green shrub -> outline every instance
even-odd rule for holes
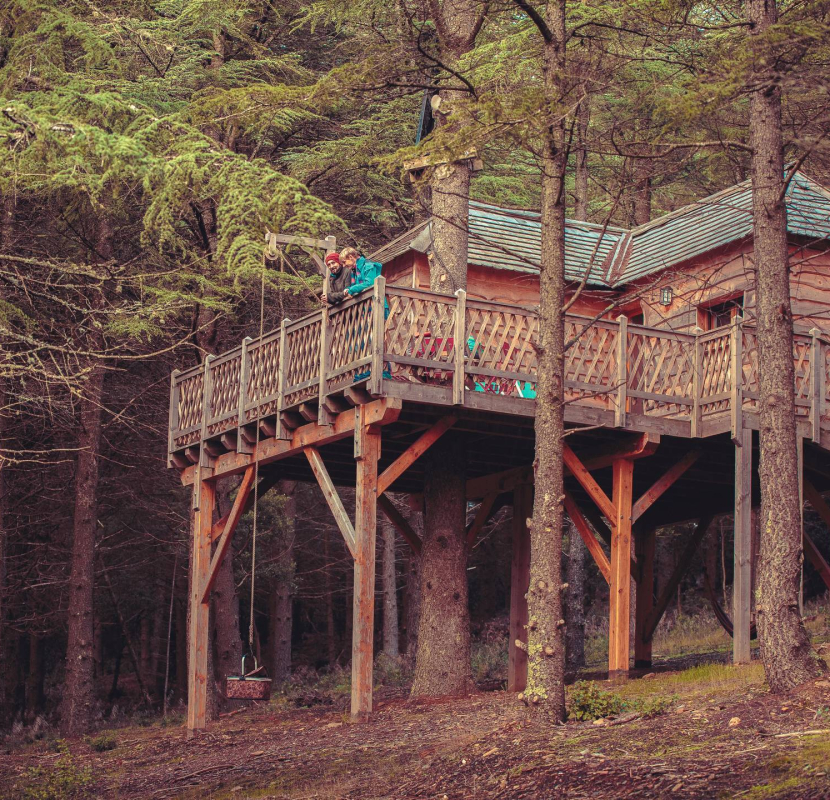
[[[70,752],[65,742],[59,740],[58,745],[60,756],[52,766],[47,768],[37,767],[26,771],[23,784],[18,783],[15,787],[18,796],[24,800],[72,800],[89,796],[92,779],[92,768],[80,766]]]
[[[632,704],[634,710],[640,713],[646,718],[651,718],[661,715],[667,711],[674,701],[675,697],[657,696],[641,697]]]
[[[113,733],[104,732],[97,736],[88,740],[89,743],[93,750],[97,752],[105,752],[115,749],[117,745],[117,739]]]
[[[617,715],[626,709],[626,701],[618,694],[601,690],[596,683],[587,681],[578,681],[571,689],[569,699],[569,714],[572,718],[583,721],[604,718]]]

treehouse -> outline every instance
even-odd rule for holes
[[[468,287],[449,295],[429,292],[429,260],[433,246],[429,220],[378,250],[373,257],[384,262],[383,276],[369,290],[333,308],[310,313],[172,377],[168,459],[192,488],[195,512],[189,672],[188,730],[205,727],[209,590],[241,514],[281,478],[318,482],[354,560],[352,715],[359,718],[371,712],[373,647],[376,515],[379,507],[417,552],[421,541],[385,494],[396,491],[419,497],[424,479],[421,455],[450,429],[467,456],[467,498],[479,504],[467,533],[470,544],[505,495],[514,506],[509,690],[522,690],[526,677],[525,655],[515,642],[526,638],[529,535],[524,522],[532,511],[538,279],[539,214],[470,203]],[[748,184],[741,184],[632,230],[569,221],[566,235],[567,277],[573,293],[584,282],[566,320],[566,479],[565,508],[610,588],[609,674],[626,674],[630,667],[629,603],[635,587],[634,665],[650,665],[653,633],[714,516],[735,512],[734,597],[731,621],[735,662],[750,660],[751,510],[757,502],[758,359],[754,318],[751,194]],[[793,304],[798,323],[793,354],[801,468],[805,496],[829,525],[830,511],[819,493],[830,486],[830,334],[830,252],[830,193],[799,173],[787,188]],[[655,536],[660,527],[686,521],[698,522],[659,596],[655,596]],[[243,478],[228,516],[214,521],[215,481],[234,474]],[[807,536],[804,551],[830,587],[830,568]],[[356,487],[356,516],[352,521],[337,492],[343,486]]]

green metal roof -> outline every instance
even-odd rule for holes
[[[589,285],[607,288],[617,288],[681,263],[752,234],[752,194],[750,181],[746,181],[628,231],[622,228],[565,220],[566,280],[579,282],[590,264]],[[468,264],[527,273],[538,273],[541,241],[540,214],[533,211],[512,210],[478,202],[470,202]],[[792,234],[821,241],[830,238],[830,192],[801,173],[796,173],[789,185],[787,194],[788,228]],[[427,252],[432,246],[431,223],[427,220],[378,250],[372,256],[373,260],[388,261],[409,249]]]

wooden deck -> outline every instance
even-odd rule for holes
[[[340,413],[352,407],[355,388],[375,397],[399,398],[409,404],[448,407],[461,411],[533,418],[535,408],[537,315],[530,309],[467,299],[462,291],[453,296],[389,286],[380,278],[373,289],[330,310],[316,311],[216,357],[208,356],[202,365],[172,375],[169,427],[169,465],[181,468],[227,452],[250,453],[259,423],[262,437],[290,438],[291,431],[308,421],[330,426]],[[758,359],[755,328],[743,323],[696,335],[628,324],[626,319],[598,320],[569,316],[566,322],[566,422],[686,438],[704,438],[730,431],[736,441],[742,429],[757,429]],[[794,365],[797,414],[805,437],[830,449],[830,422],[825,417],[830,389],[830,341],[817,330],[795,334]]]

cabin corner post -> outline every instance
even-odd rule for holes
[[[752,431],[744,428],[740,433],[740,442],[735,445],[734,548],[733,615],[733,664],[748,664],[750,660],[751,560],[751,486],[752,464]]]
[[[385,347],[385,318],[386,282],[382,275],[374,281],[372,308],[372,332],[371,336],[372,344],[372,351],[371,373],[369,381],[369,391],[374,397],[382,394]]]
[[[354,448],[357,470],[356,488],[353,620],[351,710],[351,718],[355,721],[365,720],[372,711],[374,612],[376,544],[377,486],[377,469],[381,443],[381,434],[363,422],[364,406],[356,406],[355,411]]]
[[[208,650],[209,644],[209,597],[203,599],[203,590],[210,566],[211,554],[211,532],[215,502],[215,483],[211,481],[200,481],[201,485],[198,489],[199,503],[193,517],[193,533],[190,590],[190,622],[188,634],[188,683],[187,734],[189,738],[206,727]],[[197,491],[197,486],[193,487],[194,495]]]
[[[656,529],[652,525],[635,536],[635,549],[639,568],[636,585],[635,632],[634,667],[638,669],[650,668],[652,664],[653,637],[648,632],[648,622],[654,607],[654,562],[656,539]]]
[[[632,499],[634,462],[629,459],[618,459],[613,462],[613,497],[614,515],[611,544],[611,558],[609,626],[609,677],[621,677],[627,674],[629,667],[631,560],[632,528]]]
[[[240,353],[239,384],[239,395],[238,399],[236,447],[237,452],[249,454],[253,452],[253,448],[248,444],[243,436],[243,428],[246,423],[246,412],[248,383],[252,373],[251,368],[249,348],[254,339],[246,336],[242,341]]]
[[[453,385],[453,405],[464,405],[465,379],[466,322],[466,290],[460,289],[455,292],[456,300],[454,334],[454,362]]]
[[[628,377],[627,373],[628,335],[627,329],[628,321],[627,316],[620,314],[617,319],[619,326],[618,331],[617,354],[617,401],[615,411],[615,427],[625,427],[626,421],[627,389]]]
[[[512,552],[508,657],[508,691],[521,692],[526,688],[527,678],[527,654],[516,642],[527,643],[528,607],[527,599],[530,577],[530,535],[527,523],[528,515],[532,513],[532,499],[533,487],[529,483],[515,487],[513,494]]]

